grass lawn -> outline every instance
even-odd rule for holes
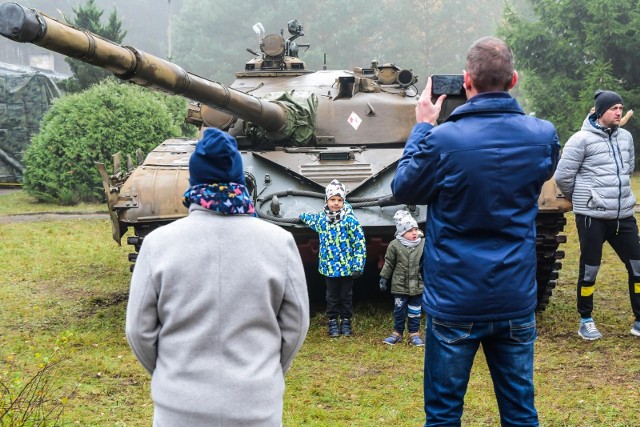
[[[124,318],[130,274],[127,254],[131,249],[114,244],[108,220],[73,219],[61,221],[0,223],[2,271],[0,278],[0,382],[15,390],[42,367],[48,357],[63,359],[52,374],[55,393],[70,395],[58,426],[149,426],[153,408],[149,393],[150,380],[128,348],[124,334]],[[577,336],[578,320],[575,305],[578,250],[573,215],[568,213],[566,253],[558,285],[545,312],[538,315],[539,338],[536,344],[536,400],[542,426],[640,426],[640,340],[628,334],[632,320],[624,268],[607,245],[596,289],[594,316],[605,338],[595,342],[585,342]],[[423,350],[410,347],[404,342],[392,348],[381,343],[392,327],[391,297],[367,302],[360,299],[356,306],[353,338],[327,339],[321,302],[313,315],[310,332],[287,377],[284,414],[285,426],[419,426],[425,421],[422,408]],[[499,426],[496,403],[484,357],[479,353],[471,375],[463,422],[465,426]],[[38,208],[22,192],[0,196],[0,216]],[[355,286],[377,292],[377,283],[360,281]],[[74,209],[96,211],[100,207],[86,206]],[[48,205],[44,211],[56,210]]]

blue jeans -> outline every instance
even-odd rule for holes
[[[394,300],[394,330],[401,335],[403,334],[405,327],[405,321],[406,321],[409,334],[419,332],[421,316],[421,307],[422,293],[414,296],[394,294],[393,296]]]
[[[537,334],[534,312],[528,315],[510,320],[476,322],[460,321],[445,321],[428,315],[425,336],[424,400],[426,419],[425,426],[460,426],[464,399],[474,358],[481,343],[491,375],[497,400],[502,426],[538,426],[538,416],[534,404],[533,364],[534,356],[534,344]]]

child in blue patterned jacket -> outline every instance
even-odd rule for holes
[[[342,183],[334,179],[325,189],[325,205],[323,211],[316,213],[304,213],[299,216],[300,220],[319,234],[319,272],[325,277],[326,285],[326,296],[328,324],[328,332],[331,337],[337,337],[341,334],[349,337],[352,333],[352,326],[351,322],[352,314],[353,279],[362,276],[366,259],[366,245],[363,230],[349,203],[345,201],[346,189]]]

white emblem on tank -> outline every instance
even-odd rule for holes
[[[352,112],[347,120],[350,125],[351,125],[356,131],[362,122],[362,119],[354,112]]]

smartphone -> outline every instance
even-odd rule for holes
[[[465,96],[464,82],[464,78],[462,74],[436,74],[431,76],[432,84],[432,95],[436,97],[441,95],[454,96]]]

